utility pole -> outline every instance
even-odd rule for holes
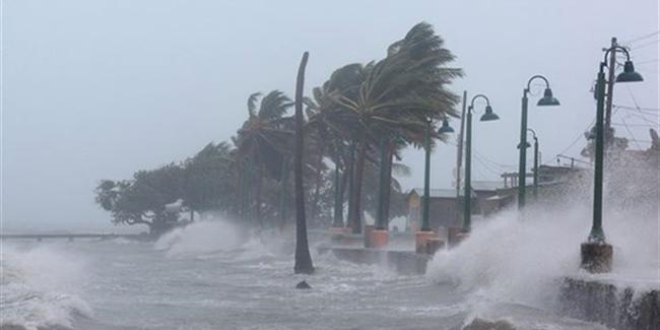
[[[456,210],[457,223],[460,223],[462,219],[461,213],[459,211],[458,204],[460,199],[461,171],[462,161],[463,145],[463,141],[465,121],[467,98],[467,91],[464,91],[463,96],[463,100],[461,116],[461,121],[459,133],[458,137],[457,150],[456,180]]]
[[[609,136],[613,133],[611,126],[611,117],[613,101],[613,90],[615,78],[614,79],[616,60],[616,52],[612,51],[614,52],[610,52],[610,56],[608,66],[607,90],[607,94],[605,112],[605,144],[608,145],[613,141],[613,136]],[[611,45],[610,49],[614,48],[618,46],[616,37],[612,37],[611,41]]]

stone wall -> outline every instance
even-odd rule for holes
[[[657,288],[635,292],[635,288],[627,287],[619,288],[613,284],[590,280],[570,278],[565,278],[561,290],[561,304],[562,312],[568,316],[591,322],[597,322],[612,328],[622,330],[653,330],[660,329],[660,298]]]

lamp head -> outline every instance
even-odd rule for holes
[[[643,79],[641,75],[634,70],[634,66],[632,62],[633,61],[627,60],[624,65],[624,72],[620,73],[616,78],[616,82],[639,82],[643,81]]]
[[[538,101],[537,105],[540,106],[555,106],[560,105],[560,103],[553,95],[552,90],[548,87],[547,87],[544,92],[544,96]]]
[[[454,131],[454,129],[450,126],[449,125],[448,121],[445,117],[443,120],[442,126],[438,129],[438,133],[440,134],[449,133],[453,133]]]
[[[499,116],[494,113],[491,106],[489,105],[487,105],[485,111],[485,113],[481,116],[480,121],[489,121],[498,120],[499,118]]]

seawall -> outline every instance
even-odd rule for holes
[[[655,330],[660,329],[660,297],[658,288],[633,288],[632,286],[609,283],[597,280],[566,277],[563,281],[560,298],[562,313],[570,317],[603,324],[611,328],[622,330]]]
[[[374,249],[358,247],[337,247],[321,246],[317,248],[319,253],[331,253],[340,259],[361,264],[380,265],[394,271],[399,274],[408,275],[421,275],[425,274],[428,261],[430,260],[430,256],[416,253],[411,251],[398,251]]]

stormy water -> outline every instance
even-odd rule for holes
[[[659,279],[657,221],[649,216],[637,226],[626,226],[623,222],[609,221],[608,239],[615,247],[615,272],[605,275],[590,275],[580,272],[578,247],[588,231],[584,218],[587,208],[558,211],[532,221],[522,221],[515,211],[507,211],[488,222],[476,223],[472,236],[457,248],[437,253],[424,276],[398,275],[378,265],[359,265],[339,260],[330,254],[319,255],[313,247],[324,243],[322,238],[312,239],[313,257],[317,271],[311,276],[293,274],[293,238],[269,234],[247,235],[222,219],[210,219],[167,234],[156,242],[139,242],[120,238],[112,240],[2,241],[2,293],[0,301],[3,330],[12,325],[20,329],[461,329],[475,320],[501,321],[516,329],[606,329],[602,325],[584,322],[562,316],[558,307],[559,280],[564,276],[599,276],[612,281],[624,281],[642,288],[657,288]],[[296,290],[294,285],[304,279],[312,286],[312,290]],[[627,213],[618,216],[621,221],[633,215]]]
[[[90,239],[29,241],[7,240],[1,241],[0,323],[3,329],[363,329],[478,329],[475,324],[500,321],[501,329],[607,329],[603,325],[575,320],[561,314],[560,288],[564,277],[591,278],[633,288],[638,292],[660,289],[660,237],[657,184],[649,180],[650,193],[626,195],[626,191],[639,191],[644,185],[631,185],[629,177],[606,195],[604,227],[608,242],[614,246],[613,272],[594,276],[580,270],[579,247],[589,233],[591,212],[588,192],[566,193],[567,201],[552,205],[534,204],[521,213],[514,209],[505,210],[486,220],[476,220],[470,237],[455,248],[438,251],[428,265],[427,274],[420,276],[395,274],[382,265],[361,265],[339,260],[330,254],[318,254],[316,247],[328,243],[328,236],[310,233],[311,250],[316,269],[314,275],[294,275],[293,270],[294,236],[270,232],[248,233],[222,218],[210,218],[170,232],[153,243],[123,239],[103,240]],[[312,290],[295,290],[296,283],[306,280]],[[414,249],[411,235],[408,249]]]

